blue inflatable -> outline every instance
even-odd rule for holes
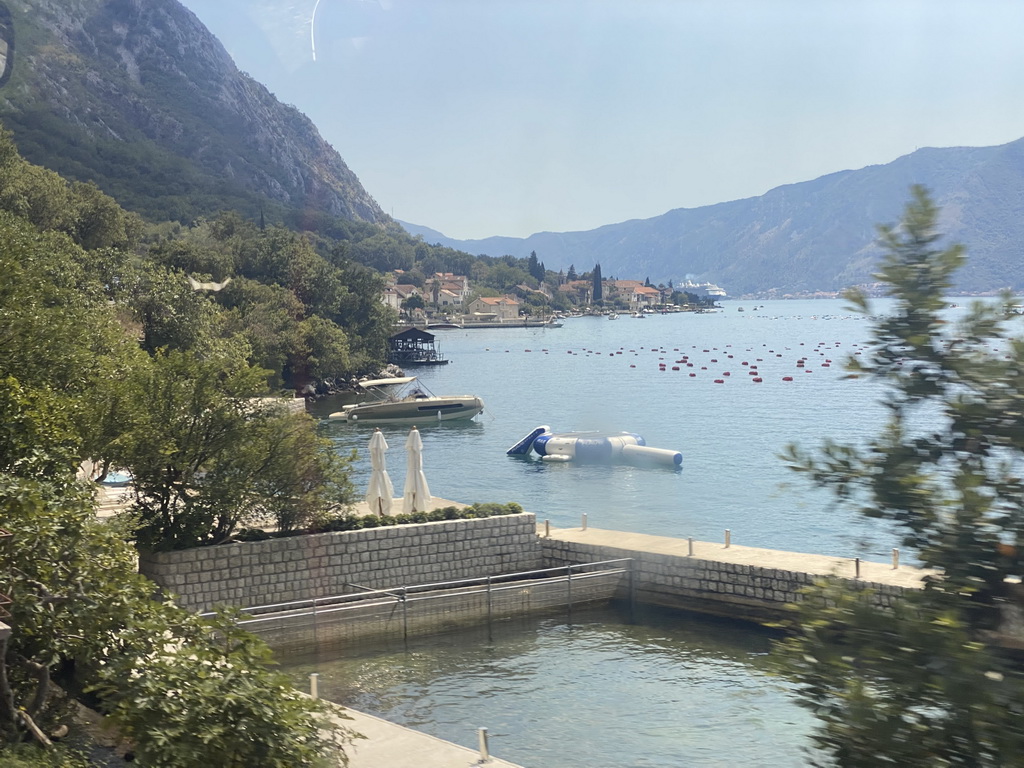
[[[508,450],[507,455],[529,455],[532,450],[546,461],[575,461],[583,463],[606,463],[620,461],[639,464],[652,464],[677,468],[682,465],[682,456],[679,452],[647,446],[643,438],[637,434],[625,432],[616,433],[590,432],[553,433],[547,425],[537,427]]]

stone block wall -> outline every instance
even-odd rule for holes
[[[622,558],[633,558],[631,587],[635,601],[758,622],[775,620],[787,614],[785,605],[801,600],[800,590],[810,585],[819,577],[812,573],[638,550],[565,541],[552,538],[541,538],[545,567]],[[904,587],[860,581],[861,585],[877,590],[876,603],[888,607],[904,593]],[[619,598],[630,597],[620,593]]]
[[[324,533],[150,554],[140,559],[140,571],[167,591],[175,594],[184,607],[201,611],[224,605],[244,607],[287,602],[359,591],[351,585],[380,589],[533,570],[541,567],[541,551],[533,513],[478,519],[442,521],[344,532]]]

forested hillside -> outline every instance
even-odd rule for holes
[[[187,222],[228,208],[254,218],[262,211],[271,221],[314,230],[343,219],[389,225],[390,221],[340,157],[302,113],[280,102],[261,85],[237,69],[228,54],[197,18],[175,0],[8,0],[17,34],[17,66],[0,99],[0,118],[12,132],[24,156],[73,180],[92,181],[126,207],[151,219]]]

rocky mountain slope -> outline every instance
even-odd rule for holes
[[[73,179],[93,181],[124,205],[154,219],[189,219],[230,207],[254,216],[261,209],[299,221],[333,217],[376,223],[391,222],[308,118],[294,108],[281,103],[261,85],[239,71],[223,47],[191,12],[174,0],[8,0],[17,34],[16,72],[0,94],[0,120],[12,132],[24,157]]]
[[[718,283],[732,295],[778,295],[840,290],[849,285],[869,282],[879,252],[874,244],[877,224],[898,222],[912,184],[925,184],[942,210],[940,230],[968,247],[969,264],[958,276],[961,291],[981,292],[1006,287],[1024,290],[1024,272],[1020,269],[1024,252],[1024,143],[1023,139],[999,147],[922,149],[887,164],[835,173],[811,181],[775,188],[762,196],[693,209],[677,209],[652,219],[627,221],[584,232],[539,233],[523,239],[509,238],[460,241],[408,224],[407,229],[427,240],[474,253],[527,257],[534,250],[550,269],[566,268],[573,263],[579,272],[600,263],[604,275],[677,282],[688,276]]]

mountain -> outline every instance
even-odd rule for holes
[[[618,223],[583,232],[538,233],[522,239],[502,237],[463,241],[431,236],[432,230],[406,224],[411,234],[420,234],[425,240],[477,254],[527,256],[534,251],[549,269],[566,269],[571,263],[581,272],[600,262],[603,274],[626,278],[679,282],[687,277],[719,284],[731,295],[776,295],[838,291],[850,285],[868,283],[879,253],[875,243],[877,224],[898,222],[912,184],[924,184],[942,209],[940,232],[967,246],[969,261],[957,276],[960,291],[983,292],[1003,287],[1024,290],[1021,256],[1024,251],[1024,142],[1024,138],[1002,146],[978,148],[924,148],[887,164],[838,172],[811,181],[778,187],[761,196],[692,209],[676,209],[655,218]]]
[[[189,220],[231,207],[252,216],[261,211],[300,222],[337,218],[380,224],[392,223],[334,149],[320,135],[312,122],[295,108],[280,103],[266,88],[238,70],[225,49],[194,15],[175,0],[6,0],[13,16],[16,39],[15,73],[0,93],[0,120],[13,134],[21,155],[72,180],[92,181],[126,207],[155,220]]]

